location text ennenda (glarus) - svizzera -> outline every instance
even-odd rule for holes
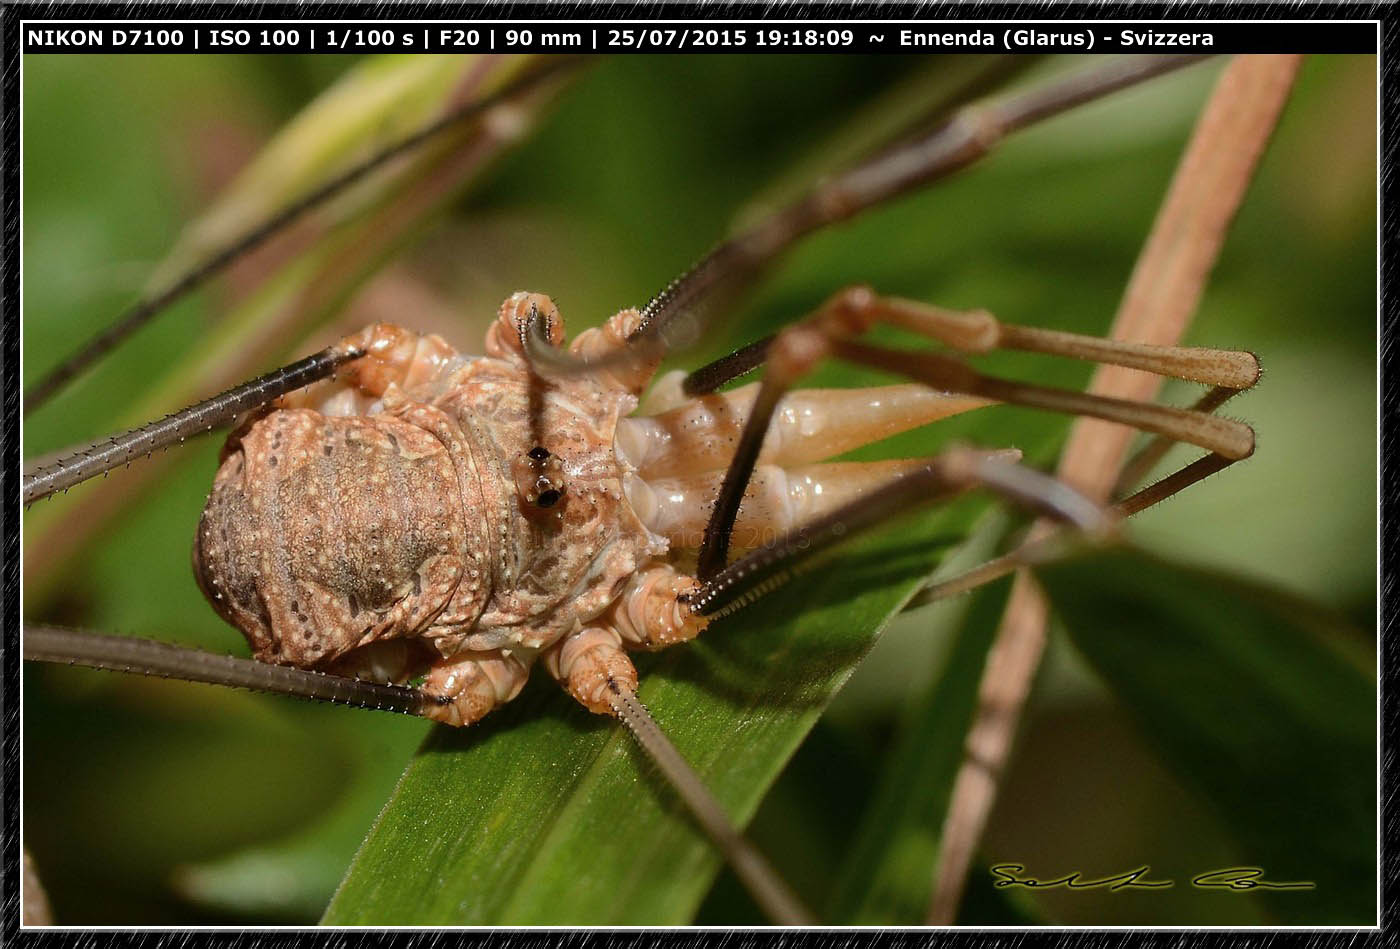
[[[944,32],[901,29],[898,34],[899,46],[909,48],[998,49],[1007,50],[1048,49],[1061,50],[1077,48],[1089,51],[1100,45],[1116,50],[1168,47],[1202,49],[1215,47],[1215,35],[1207,31],[1186,32],[1143,29],[1124,29],[1117,32],[1100,34],[1087,27],[1082,29],[1050,31],[1026,28],[1006,29],[999,34],[989,30]]]

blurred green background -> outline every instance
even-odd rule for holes
[[[646,299],[729,230],[806,184],[977,65],[970,57],[713,56],[600,60],[564,89],[531,130],[350,298],[332,326],[284,340],[285,355],[375,319],[398,319],[474,350],[499,301],[518,288],[553,294],[573,332]],[[313,922],[427,727],[420,722],[202,687],[54,668],[24,669],[24,835],[61,923]],[[1259,431],[1257,456],[1139,519],[1133,533],[1146,547],[1269,582],[1343,613],[1374,636],[1376,583],[1376,59],[1311,56],[1230,237],[1188,342],[1254,350],[1267,368],[1262,385],[1227,408]],[[955,307],[985,307],[1008,321],[1097,332],[1106,328],[1194,117],[1221,65],[1209,62],[1019,134],[973,170],[804,242],[721,330],[675,364],[689,366],[794,318],[851,281]],[[185,227],[291,115],[359,61],[350,57],[27,56],[23,62],[25,385],[136,295]],[[1108,874],[1149,862],[1168,876],[1237,862],[1217,815],[1164,766],[1063,637],[1055,637],[984,843],[985,861]],[[26,616],[245,652],[242,641],[206,607],[189,574],[189,543],[219,451],[216,438],[176,450],[157,480],[136,490],[115,476],[90,495],[103,517],[60,557],[40,559],[28,537]],[[754,823],[753,836],[816,905],[833,884],[902,708],[939,670],[953,612],[937,606],[896,620],[791,764]],[[274,266],[268,252],[166,314],[101,368],[24,423],[26,458],[106,431]],[[1144,894],[1051,891],[1004,901],[974,868],[964,915],[969,921],[1191,924],[1269,922],[1253,896],[1176,889]],[[1037,413],[997,407],[995,431],[1047,467],[1066,425]],[[1083,386],[1088,368],[1019,354],[987,359],[988,368],[1050,384]],[[757,921],[756,912],[726,874],[701,909],[700,922]],[[912,454],[989,425],[981,418],[903,437],[875,454]],[[61,500],[44,511],[45,551],[94,510]],[[1015,82],[1074,67],[1072,59],[1034,60]],[[832,366],[816,382],[852,385],[877,378]],[[1192,398],[1186,386],[1167,390],[1177,404]]]

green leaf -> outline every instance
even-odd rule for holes
[[[351,866],[322,922],[334,924],[677,924],[689,921],[719,867],[719,859],[620,725],[587,714],[547,681],[471,730],[436,729],[412,763]],[[812,570],[768,598],[711,627],[700,640],[640,662],[642,700],[736,821],[747,822],[763,793],[888,620],[948,549],[947,539],[962,537],[975,503],[915,514],[897,528],[854,542],[842,551],[841,570]]]
[[[1009,595],[1012,580],[1008,577],[977,592],[955,626],[950,653],[936,682],[921,697],[902,722],[896,746],[881,777],[875,799],[863,817],[859,837],[845,866],[834,903],[834,918],[846,923],[865,925],[915,924],[925,918],[943,821],[975,707],[983,666]]]
[[[1264,868],[1264,879],[1279,882],[1311,881],[1315,889],[1251,890],[1281,922],[1312,925],[1373,924],[1376,919],[1376,679],[1358,647],[1366,637],[1339,618],[1273,589],[1161,560],[1135,550],[1087,554],[1037,570],[1074,642],[1179,776],[1214,805],[1238,845],[1240,865]]]

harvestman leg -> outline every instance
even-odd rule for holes
[[[582,56],[559,56],[486,96],[453,108],[428,125],[390,145],[320,185],[221,248],[165,288],[139,300],[55,366],[24,394],[23,411],[26,416],[54,397],[68,383],[122,343],[156,315],[307,213],[395,158],[410,152],[434,137],[540,86],[545,80],[580,65]]]
[[[46,458],[30,462],[24,467],[22,500],[27,505],[194,436],[207,433],[215,427],[230,424],[244,412],[258,408],[279,397],[334,374],[340,366],[363,355],[362,351],[343,342],[239,385],[190,407],[130,431],[69,448]]]
[[[961,313],[902,299],[880,296],[864,286],[841,290],[809,318],[781,332],[766,348],[767,370],[715,504],[698,559],[698,577],[709,582],[725,567],[734,521],[775,410],[784,393],[825,358],[832,357],[898,373],[938,389],[1125,424],[1169,439],[1195,444],[1230,462],[1247,457],[1254,451],[1254,433],[1247,425],[1199,412],[1008,381],[982,374],[959,360],[939,353],[901,351],[863,344],[854,339],[877,323],[899,326],[964,352],[983,353],[999,348],[1013,348],[1125,366],[1236,390],[1251,387],[1259,376],[1257,359],[1250,353],[1194,348],[1150,346],[1004,324],[984,311]]]
[[[1210,57],[1198,55],[1163,55],[1118,58],[963,107],[931,130],[865,156],[858,164],[828,179],[752,228],[720,244],[687,272],[669,284],[641,309],[639,325],[630,335],[631,347],[586,358],[553,348],[543,336],[533,332],[527,340],[532,361],[551,372],[589,373],[630,360],[653,358],[690,341],[706,324],[696,307],[745,284],[805,236],[953,174],[991,153],[1006,137],[1093,100]],[[762,363],[766,339],[734,353],[724,371],[739,374]],[[686,394],[711,390],[697,387]]]

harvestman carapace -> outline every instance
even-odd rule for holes
[[[35,625],[25,629],[25,659],[66,662],[287,693],[468,724],[516,695],[537,659],[582,705],[626,722],[773,920],[796,923],[812,918],[740,834],[636,698],[637,677],[626,652],[681,643],[783,582],[807,558],[902,511],[974,488],[986,489],[1091,534],[1253,453],[1253,430],[1210,413],[1231,394],[1254,385],[1260,369],[1251,353],[1140,344],[1024,327],[981,311],[957,312],[855,286],[840,291],[803,321],[692,373],[666,375],[651,390],[644,415],[632,415],[663,356],[704,327],[697,306],[746,282],[803,235],[962,168],[1016,131],[1090,100],[1195,61],[1191,56],[1117,60],[959,110],[930,130],[875,153],[714,251],[640,310],[626,309],[565,347],[564,319],[549,297],[521,292],[504,302],[480,358],[466,357],[440,338],[381,323],[298,362],[130,433],[91,443],[25,468],[23,500],[30,503],[190,436],[243,419],[229,441],[196,545],[196,574],[212,605],[247,636],[257,660],[241,660],[148,641]],[[930,458],[868,463],[822,463],[853,448],[994,401],[1117,422],[1159,436],[1157,445],[1185,441],[1208,454],[1169,479],[1107,507],[1020,463],[1014,452],[950,449]],[[1123,366],[1213,387],[1189,410],[1055,389],[982,374],[961,357],[1007,348]],[[233,245],[55,370],[30,395],[36,405],[152,312],[354,177],[345,175]],[[821,361],[834,358],[890,372],[912,381],[878,390],[789,390]],[[892,325],[942,345],[942,351],[892,350],[861,339],[875,325]],[[719,387],[762,366],[762,382],[720,394]],[[454,115],[389,151],[398,153],[462,116]],[[673,551],[698,550],[693,571],[677,565]],[[500,93],[502,100],[543,77],[543,71]]]

